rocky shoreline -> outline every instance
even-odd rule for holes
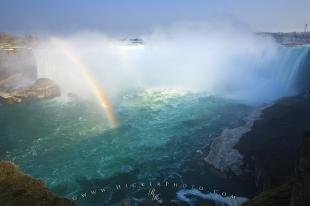
[[[299,169],[298,162],[306,162],[310,161],[309,155],[299,155],[301,148],[309,147],[305,143],[309,135],[303,134],[310,129],[310,99],[308,93],[303,93],[305,94],[293,97],[282,98],[271,105],[254,111],[249,117],[245,125],[237,128],[224,130],[220,136],[214,139],[209,148],[209,152],[204,159],[212,168],[220,172],[225,177],[234,177],[240,179],[247,179],[255,183],[257,192],[263,192],[262,195],[267,191],[277,195],[281,194],[286,192],[290,196],[285,199],[291,202],[291,195],[295,181],[291,182],[296,176],[295,171]],[[305,188],[305,185],[309,185],[309,182],[305,183],[304,177],[310,175],[310,169],[304,169],[302,175],[300,184]],[[253,204],[251,202],[245,205],[287,205],[274,203],[266,204]],[[303,195],[297,199],[305,199],[309,201],[310,196]],[[303,193],[309,194],[308,190]],[[269,198],[275,198],[274,196]]]
[[[57,84],[53,81],[49,79],[45,78],[39,78],[31,85],[26,87],[15,89],[11,91],[6,92],[0,91],[0,102],[7,104],[10,104],[19,103],[23,101],[31,100],[48,99],[60,96],[61,94],[60,89]]]
[[[216,137],[210,145],[207,153],[203,158],[201,166],[194,162],[196,171],[203,172],[205,162],[223,178],[235,178],[246,179],[255,183],[256,189],[260,194],[243,205],[247,206],[266,205],[289,206],[310,205],[310,133],[305,131],[310,131],[310,95],[308,91],[299,96],[283,98],[270,105],[256,109],[245,121],[245,125],[231,129],[225,129],[220,136]],[[0,49],[0,103],[11,104],[33,100],[47,99],[60,96],[60,90],[57,84],[50,79],[38,78],[36,65],[30,48],[18,47],[9,44]],[[54,205],[58,206],[75,205],[75,203],[67,199],[58,197],[52,193],[48,189],[42,182],[22,173],[17,166],[9,162],[0,162],[0,202],[8,206],[12,205],[36,205],[45,206]],[[300,89],[305,91],[310,88],[309,77],[310,53],[309,53],[304,67],[298,80],[302,86]],[[147,202],[140,205],[155,205],[155,202]],[[131,205],[128,201],[123,201],[120,205]],[[216,203],[207,203],[211,206]]]
[[[255,121],[259,119],[261,114],[264,107],[257,109],[250,114],[245,120],[246,123],[242,126],[236,128],[223,130],[220,136],[216,137],[212,142],[209,147],[209,153],[204,159],[208,164],[212,166],[217,170],[218,170],[222,173],[227,174],[231,173],[235,175],[235,176],[239,176],[243,174],[242,166],[243,164],[243,156],[238,150],[233,147],[239,142],[241,137],[246,133],[250,131]]]
[[[33,39],[29,38],[20,38],[7,34],[0,33],[0,103],[5,104],[13,104],[28,101],[54,98],[61,95],[60,89],[54,81],[46,78],[38,78],[37,73],[37,67],[33,53],[30,47]],[[25,174],[12,162],[2,161],[0,164],[0,205],[9,206],[73,206],[77,204],[65,198],[58,197],[47,188],[44,183]]]

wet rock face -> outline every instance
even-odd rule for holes
[[[48,190],[46,186],[40,181],[32,178],[32,177],[22,173],[16,165],[10,162],[0,162],[0,201],[1,205],[6,206],[75,206],[75,203],[67,199],[58,197]]]

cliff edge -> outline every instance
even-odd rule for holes
[[[15,164],[11,162],[4,161],[0,163],[0,202],[2,206],[75,206],[75,203],[67,199],[58,197],[56,195],[49,191],[47,187],[39,180],[34,179],[30,176],[23,173],[19,169]]]

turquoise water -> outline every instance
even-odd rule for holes
[[[0,122],[1,126],[0,135],[0,151],[1,159],[8,159],[14,161],[25,172],[44,181],[53,191],[63,196],[72,197],[101,184],[125,184],[134,181],[161,181],[166,177],[177,176],[181,181],[184,164],[199,154],[199,150],[203,148],[217,135],[224,129],[239,126],[242,122],[243,117],[251,111],[250,107],[231,100],[200,93],[193,93],[171,90],[141,90],[122,94],[114,103],[114,111],[118,120],[118,127],[111,129],[103,111],[97,104],[90,101],[75,99],[57,99],[45,101],[12,105],[0,106]],[[91,205],[91,198],[87,203]],[[87,202],[79,201],[86,205]]]

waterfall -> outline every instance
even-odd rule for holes
[[[280,84],[283,88],[283,91],[287,93],[288,94],[294,94],[298,93],[296,85],[296,79],[298,78],[299,72],[302,67],[308,52],[309,52],[309,47],[301,46],[297,46],[299,47],[290,47],[282,48],[280,53],[280,57],[274,66],[275,71],[273,75],[274,80]]]
[[[81,59],[86,62],[98,81],[102,83],[110,95],[128,89],[142,88],[146,89],[151,87],[160,88],[184,88],[189,91],[201,91],[243,101],[256,104],[267,103],[281,97],[299,94],[298,87],[296,80],[310,49],[306,46],[287,47],[279,45],[272,41],[251,36],[247,36],[240,39],[222,39],[216,35],[215,40],[204,38],[189,38],[190,44],[179,39],[151,39],[138,47],[113,40],[108,39],[76,38],[71,42]],[[39,77],[51,78],[59,84],[63,94],[72,93],[87,96],[89,89],[75,66],[59,52],[59,48],[49,42],[43,47],[35,50]]]

